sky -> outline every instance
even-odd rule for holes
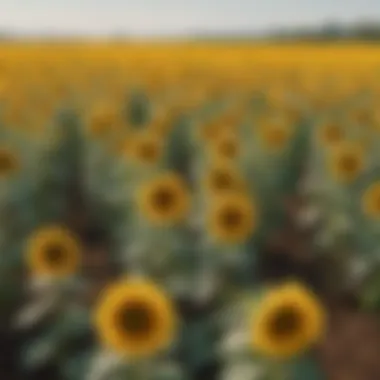
[[[361,20],[380,20],[380,0],[217,0],[111,0],[0,0],[0,31],[34,34],[46,33],[100,35],[119,34],[142,35],[175,35],[199,32],[238,31],[263,31],[279,26],[311,26],[331,21],[346,22]]]

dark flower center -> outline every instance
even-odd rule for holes
[[[338,141],[341,137],[341,131],[339,127],[335,125],[329,125],[327,128],[326,132],[326,136],[329,141],[334,141],[332,142]]]
[[[229,141],[223,141],[220,146],[221,153],[225,156],[228,157],[232,158],[232,157],[236,156],[237,151],[237,147],[235,143],[233,141]]]
[[[371,118],[371,112],[367,110],[359,110],[357,113],[357,120],[362,123],[366,123],[370,122]]]
[[[220,172],[216,172],[214,175],[213,180],[215,188],[220,189],[226,189],[230,187],[231,185],[231,177],[226,173]]]
[[[159,189],[154,196],[154,202],[155,206],[161,210],[167,211],[165,210],[167,210],[172,206],[174,199],[173,193],[168,189]]]
[[[152,330],[154,322],[152,312],[144,303],[136,302],[134,303],[128,303],[125,307],[120,313],[119,318],[120,324],[125,332],[129,335],[140,336],[144,335],[148,333]]]
[[[296,333],[299,329],[302,322],[301,316],[299,312],[294,308],[289,306],[282,309],[277,312],[272,318],[270,322],[270,330],[273,336],[280,338],[285,338],[291,336]]]
[[[225,210],[222,217],[223,219],[223,224],[228,228],[233,228],[240,225],[242,221],[242,215],[240,211],[240,210],[235,209],[232,208]]]
[[[1,155],[0,153],[0,173],[2,172],[6,172],[12,169],[12,161],[8,155]]]
[[[274,126],[268,132],[267,138],[268,138],[269,143],[274,144],[272,145],[277,145],[281,144],[284,140],[286,136],[284,130],[278,127]]]
[[[157,152],[156,148],[153,144],[149,143],[145,143],[140,146],[140,155],[143,159],[148,160],[153,160],[156,156],[156,152]]]
[[[378,212],[380,212],[380,193],[376,194],[375,201],[375,205],[377,213]]]
[[[106,115],[101,115],[97,117],[94,122],[95,124],[95,128],[100,132],[104,132],[112,125],[112,121],[110,116]]]
[[[357,170],[358,166],[358,163],[357,158],[351,155],[345,155],[347,156],[343,156],[342,159],[341,163],[343,170],[345,170],[347,172],[354,172]]]
[[[45,250],[45,256],[49,263],[53,265],[59,265],[63,263],[65,261],[66,257],[66,253],[65,249],[61,246],[57,244],[58,245],[52,245],[48,246]]]

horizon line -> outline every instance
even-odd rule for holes
[[[123,30],[95,31],[86,31],[58,29],[49,28],[47,29],[31,30],[18,28],[0,27],[0,38],[62,38],[86,38],[90,39],[95,38],[113,38],[150,39],[171,38],[189,39],[201,37],[219,37],[248,36],[252,38],[259,37],[270,37],[279,33],[293,33],[302,31],[317,32],[322,32],[327,28],[335,28],[341,31],[349,31],[355,28],[368,26],[380,29],[380,18],[378,19],[360,19],[349,22],[334,20],[327,20],[313,24],[308,23],[292,25],[274,25],[257,29],[253,28],[229,29],[193,29],[173,31],[149,31],[143,32]]]

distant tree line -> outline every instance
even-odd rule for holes
[[[363,22],[347,25],[341,25],[337,23],[327,23],[318,27],[298,27],[278,28],[258,33],[236,32],[230,33],[226,32],[222,33],[199,33],[191,39],[199,41],[230,42],[247,42],[254,41],[258,42],[262,41],[266,42],[275,41],[291,42],[298,41],[313,41],[317,42],[353,40],[380,42],[380,21],[376,22]]]
[[[373,23],[365,22],[347,26],[342,26],[338,24],[330,23],[318,28],[301,28],[290,30],[282,30],[280,29],[273,33],[268,34],[270,37],[275,39],[308,40],[324,41],[335,40],[352,40],[375,41],[380,41],[380,22]]]
[[[360,22],[347,25],[331,22],[318,27],[295,27],[279,28],[272,30],[259,33],[255,32],[217,32],[205,32],[189,33],[188,37],[183,39],[190,41],[219,42],[240,42],[263,41],[319,41],[354,40],[380,42],[380,20],[373,22]],[[107,40],[119,42],[133,40],[133,37],[118,32],[108,36]],[[10,41],[23,38],[7,31],[2,32],[0,29],[0,41]],[[50,36],[46,33],[42,39],[64,40],[68,37],[61,37],[58,35]],[[78,37],[78,39],[86,40],[86,37]]]

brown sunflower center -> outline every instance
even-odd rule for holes
[[[222,217],[222,222],[226,228],[234,228],[240,225],[243,217],[241,211],[237,209],[233,208],[228,208],[223,212]]]
[[[213,184],[216,189],[226,189],[231,187],[231,176],[228,175],[228,173],[222,172],[215,172],[212,179]]]
[[[153,328],[154,324],[154,320],[152,311],[147,305],[142,302],[135,302],[131,303],[128,303],[119,314],[119,321],[120,325],[123,329],[126,334],[136,336],[141,336],[149,333]]]
[[[350,173],[358,171],[359,163],[356,157],[352,155],[344,155],[341,159],[341,168],[346,172]]]
[[[111,126],[112,122],[111,118],[105,115],[98,115],[98,116],[94,118],[92,127],[95,132],[103,133],[107,131]]]
[[[66,252],[65,248],[58,244],[51,244],[45,248],[45,257],[49,264],[58,266],[62,264],[66,259]]]
[[[145,142],[139,147],[139,155],[143,160],[147,161],[151,161],[155,159],[157,155],[157,150],[155,145],[151,143]]]
[[[274,146],[278,146],[282,144],[285,140],[286,138],[286,134],[284,129],[277,127],[273,127],[267,131],[267,139],[268,143]]]
[[[269,327],[272,335],[278,338],[285,338],[291,336],[296,333],[299,329],[302,323],[302,318],[299,312],[294,307],[288,306],[280,310],[274,315],[270,321]]]
[[[203,132],[203,135],[206,140],[210,140],[214,138],[216,134],[216,131],[214,127],[208,126],[209,127],[205,127],[202,132]]]
[[[380,192],[378,192],[377,194],[376,192],[374,199],[375,197],[375,201],[374,203],[376,212],[379,213],[380,213]]]
[[[341,139],[341,131],[339,127],[335,125],[328,125],[325,132],[326,140],[328,140],[330,142],[336,142]]]
[[[368,110],[359,110],[356,115],[356,120],[361,123],[366,124],[364,123],[369,123],[371,120],[371,116],[372,116],[370,111]]]
[[[153,201],[155,206],[159,209],[165,211],[171,208],[175,200],[175,196],[174,196],[173,192],[168,189],[164,188],[157,190],[154,196],[154,197]]]
[[[226,157],[232,158],[236,156],[237,152],[237,146],[235,142],[231,140],[225,140],[220,143],[220,147],[219,148],[222,155]]]
[[[9,155],[5,154],[0,154],[0,174],[3,173],[5,173],[13,169],[13,162]]]

